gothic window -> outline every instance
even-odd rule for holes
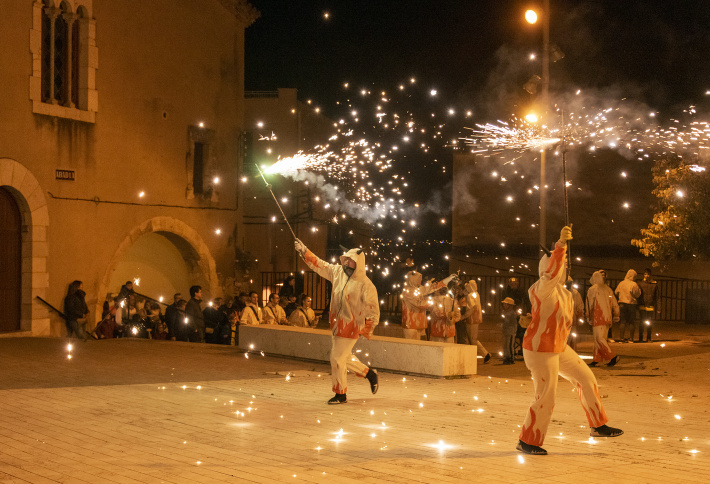
[[[67,104],[68,98],[66,90],[69,79],[69,61],[68,56],[69,48],[67,44],[68,40],[68,33],[66,11],[66,4],[62,3],[58,14],[54,19],[54,51],[53,62],[54,66],[53,77],[53,88],[54,100],[59,104],[63,105]]]
[[[93,122],[97,106],[97,92],[95,88],[95,72],[97,68],[97,50],[95,42],[95,23],[86,7],[78,3],[82,0],[43,0],[33,4],[34,20],[30,35],[34,66],[30,82],[30,97],[33,101],[33,111],[37,113],[76,119],[83,121]]]
[[[41,70],[42,74],[41,79],[41,95],[42,102],[49,102],[51,96],[52,90],[50,89],[51,77],[52,52],[53,38],[51,26],[52,21],[47,11],[48,7],[42,8],[41,38],[42,42],[41,49]]]

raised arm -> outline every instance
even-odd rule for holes
[[[336,266],[328,263],[320,259],[307,248],[303,242],[296,238],[294,244],[296,250],[301,256],[305,262],[311,269],[322,277],[332,282],[333,278],[333,271]]]

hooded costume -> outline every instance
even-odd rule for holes
[[[489,353],[477,338],[480,325],[482,322],[482,310],[475,280],[469,280],[464,287],[464,291],[467,303],[465,312],[461,314],[461,321],[465,321],[467,329],[467,335],[468,341],[463,341],[457,337],[457,343],[477,345],[477,352],[486,357]]]
[[[352,349],[360,335],[370,339],[379,321],[379,302],[375,286],[366,275],[365,255],[361,249],[351,249],[341,256],[341,265],[330,264],[320,259],[304,246],[304,250],[302,254],[305,262],[315,272],[332,283],[332,290],[329,314],[329,322],[332,333],[331,364],[331,372],[334,394],[345,394],[347,390],[347,369],[364,378],[369,369],[352,354]],[[349,276],[342,267],[343,258],[349,258],[356,263],[353,273]]]
[[[459,321],[461,316],[460,309],[453,298],[447,294],[432,296],[432,303],[430,311],[431,323],[430,331],[431,341],[453,343],[456,335],[455,323]]]
[[[604,282],[604,279],[600,271],[595,271],[589,280],[592,285],[587,292],[586,306],[585,311],[587,319],[593,327],[594,344],[593,357],[593,362],[600,363],[605,360],[612,360],[616,355],[611,349],[607,340],[608,326],[614,322],[619,320],[619,307],[613,292]]]
[[[402,292],[402,326],[405,338],[410,339],[421,339],[428,325],[426,311],[431,308],[429,294],[445,287],[446,287],[445,281],[441,281],[434,284],[421,285],[422,277],[421,273],[414,271],[407,272],[405,286]]]
[[[620,322],[619,327],[621,340],[627,340],[626,336],[626,330],[628,327],[632,341],[635,330],[637,304],[637,300],[641,295],[641,290],[638,284],[634,280],[637,274],[635,270],[630,269],[623,280],[616,286],[615,293],[618,298]]]
[[[572,294],[563,286],[566,279],[565,261],[567,246],[566,241],[571,239],[571,229],[565,228],[551,255],[542,257],[539,266],[539,279],[528,290],[532,306],[532,320],[527,329],[523,341],[523,354],[526,365],[531,372],[534,388],[534,399],[528,411],[519,437],[520,441],[518,449],[526,451],[522,444],[539,447],[543,444],[554,406],[559,375],[568,380],[577,390],[590,427],[602,427],[608,420],[600,400],[597,383],[593,373],[573,349],[568,346],[566,342],[570,331],[573,315],[573,303]]]

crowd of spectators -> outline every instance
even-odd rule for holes
[[[192,286],[189,291],[189,299],[185,299],[181,293],[175,293],[171,304],[167,305],[151,298],[136,293],[131,281],[126,282],[111,302],[107,300],[104,304],[102,319],[91,334],[96,340],[120,337],[139,337],[153,339],[229,345],[237,346],[239,342],[239,326],[265,324],[315,327],[318,321],[311,306],[312,298],[306,294],[296,294],[293,276],[289,276],[284,282],[279,293],[270,293],[267,305],[260,307],[259,292],[241,293],[235,297],[218,297],[205,304],[200,286]],[[73,302],[81,293],[75,284],[71,286],[71,296],[67,298],[72,308],[77,305]],[[72,333],[76,331],[72,322]],[[161,305],[167,307],[161,312]]]

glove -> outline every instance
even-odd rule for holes
[[[442,280],[442,283],[447,286],[449,285],[449,283],[455,280],[458,284],[458,278],[456,274],[452,274]]]
[[[572,230],[571,226],[566,226],[564,227],[563,227],[560,233],[559,243],[563,245],[565,245],[568,241],[573,239],[572,234]]]
[[[305,245],[298,239],[295,239],[294,243],[295,249],[297,252],[303,256],[306,253],[307,249]]]

